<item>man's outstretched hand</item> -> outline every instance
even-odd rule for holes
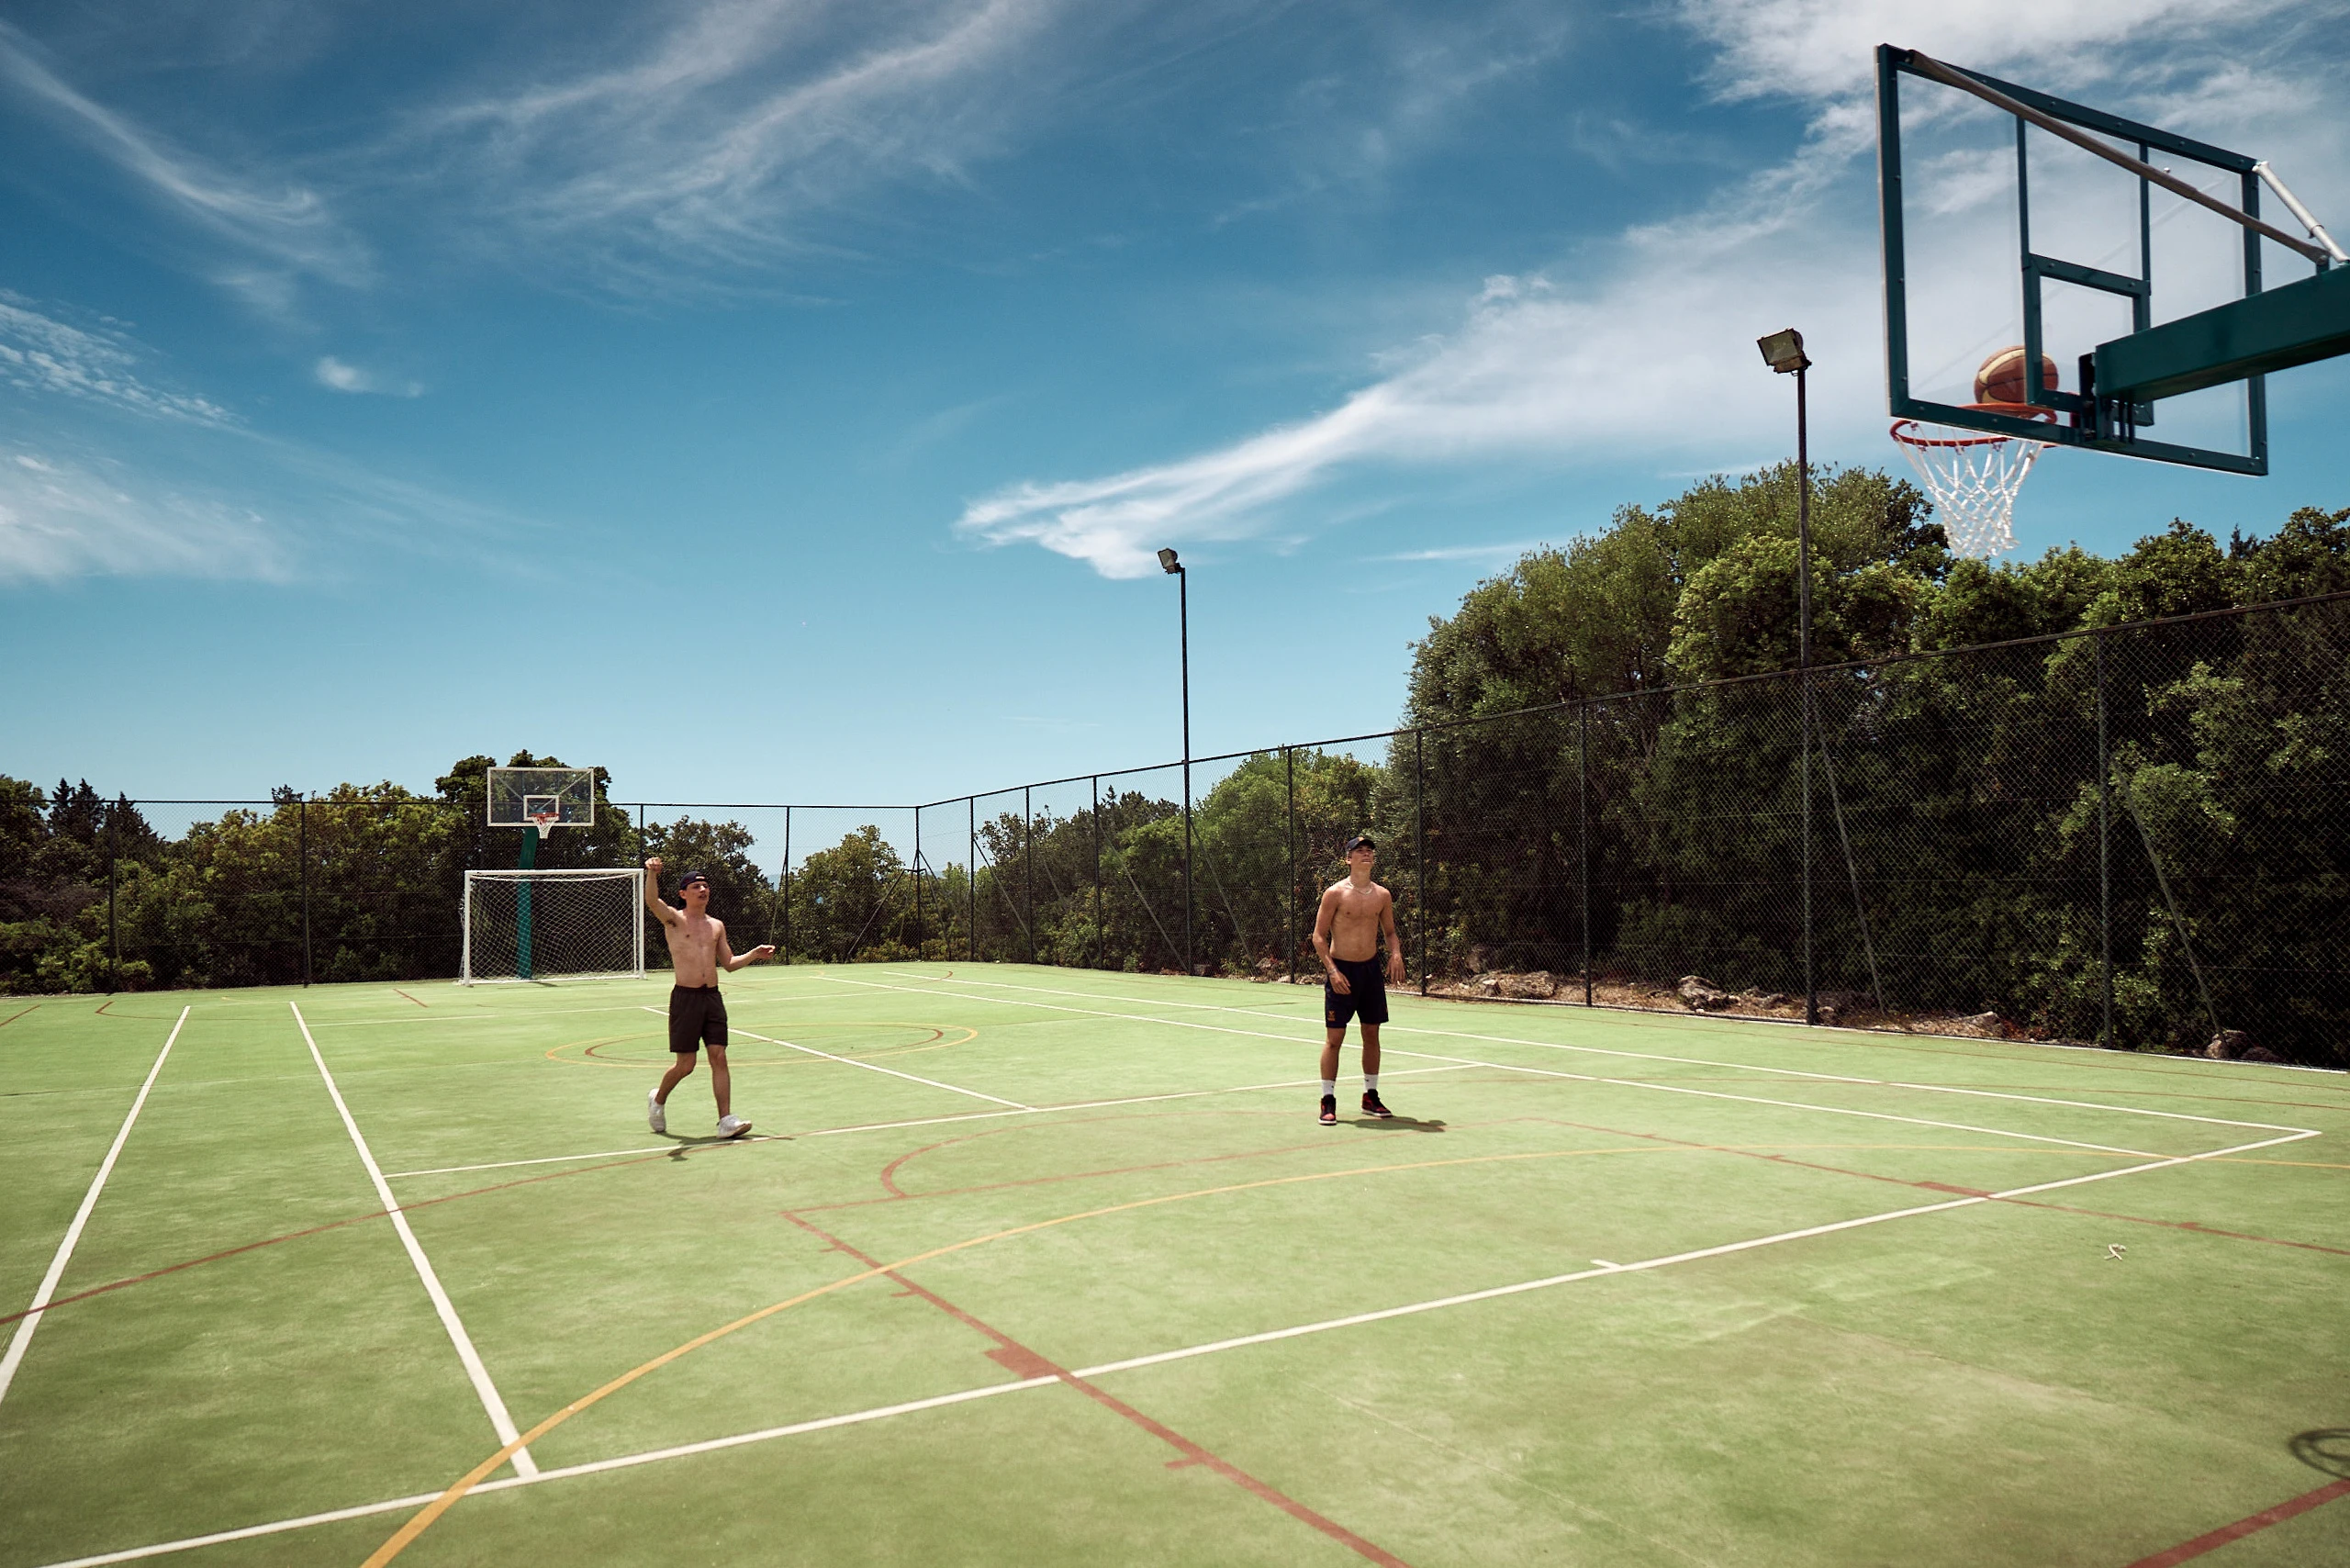
[[[762,944],[753,949],[747,956],[751,961],[756,961],[773,957],[778,950],[773,945]]]
[[[644,862],[644,869],[657,879],[663,869],[664,862],[660,857],[656,856],[646,858]]]

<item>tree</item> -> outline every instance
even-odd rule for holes
[[[916,956],[905,940],[912,906],[912,888],[902,861],[874,824],[865,824],[845,834],[835,846],[809,854],[794,873],[790,890],[792,951],[829,962],[900,959]]]

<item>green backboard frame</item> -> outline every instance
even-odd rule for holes
[[[2137,212],[2139,266],[2135,274],[2113,273],[2033,252],[2031,228],[2028,119],[2016,115],[2016,164],[2023,335],[2030,404],[2057,410],[2054,423],[1917,398],[1910,393],[1899,103],[1904,74],[1954,86],[1953,75],[2065,125],[2133,146],[2140,165],[2158,152],[2235,175],[2242,218],[2258,222],[2261,166],[2252,157],[1885,44],[1877,49],[1881,212],[1889,404],[1891,416],[2165,462],[2256,476],[2269,469],[2265,373],[2350,351],[2350,269],[2331,270],[2323,254],[2264,225],[2243,228],[2242,297],[2211,310],[2154,325],[2150,178],[2139,177]],[[2080,393],[2043,386],[2042,285],[2047,280],[2098,290],[2130,301],[2132,331],[2080,356]],[[2246,383],[2246,450],[2232,452],[2162,442],[2147,436],[2160,398],[2232,381]],[[2262,233],[2315,258],[2317,275],[2263,295]]]

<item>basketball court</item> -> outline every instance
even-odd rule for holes
[[[734,1103],[753,1135],[718,1138],[701,1071],[647,1132],[643,1099],[666,1065],[665,955],[646,953],[642,868],[537,863],[548,836],[599,822],[592,770],[492,768],[487,826],[515,831],[515,867],[464,871],[463,982],[26,999],[0,1003],[0,1568],[291,1563],[1467,1563],[2279,1565],[2350,1562],[2350,1082],[2283,1067],[1544,1005],[1395,999],[1382,1092],[1399,1115],[1316,1124],[1319,991],[1284,985],[946,961],[752,969],[728,978]],[[1887,46],[1878,52],[1891,427],[1967,556],[2009,550],[2017,487],[2053,447],[2261,475],[2267,463],[2264,376],[2350,350],[2349,259],[2259,160]],[[2258,216],[2266,189],[2307,236]],[[1807,366],[1793,331],[1773,368]]]
[[[2349,1092],[2333,1074],[2054,1048],[1398,997],[1382,1087],[1399,1119],[1314,1123],[1319,994],[1283,985],[934,964],[749,969],[732,980],[736,1104],[758,1130],[739,1143],[709,1138],[706,1075],[678,1089],[666,1138],[646,1134],[641,1106],[666,1058],[659,979],[497,988],[366,986],[20,1002],[0,1029],[8,1295],[48,1306],[13,1318],[0,1439],[12,1516],[0,1562],[934,1562],[1984,1563],[2165,1564],[2212,1532],[2240,1529],[2215,1562],[2310,1564],[2350,1555],[2350,1439],[2339,1302],[2350,1283]]]

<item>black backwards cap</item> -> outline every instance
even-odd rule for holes
[[[1369,834],[1358,834],[1348,840],[1342,853],[1349,856],[1357,847],[1366,847],[1376,848],[1375,842]]]
[[[680,891],[688,886],[698,882],[707,884],[711,881],[707,874],[699,870],[692,870],[685,873],[679,882]]]

